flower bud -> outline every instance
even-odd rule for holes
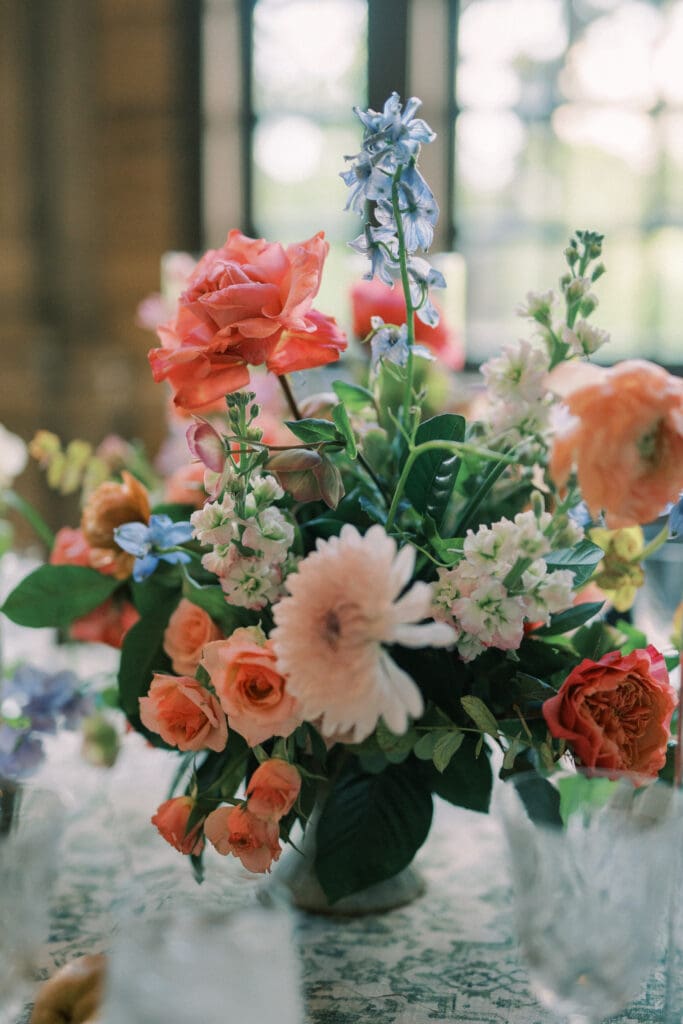
[[[323,462],[322,456],[316,452],[309,449],[288,449],[290,450],[275,453],[268,461],[265,468],[274,474],[281,486],[297,500],[303,502],[318,500],[322,497],[320,485],[317,478],[317,473],[322,466]]]
[[[83,740],[81,750],[82,755],[87,762],[98,767],[112,767],[116,762],[120,746],[118,734],[113,725],[102,714],[95,714],[83,720],[82,727]]]
[[[222,437],[208,421],[197,418],[189,427],[186,433],[188,446],[193,458],[197,459],[214,472],[221,473],[225,463],[225,451]]]

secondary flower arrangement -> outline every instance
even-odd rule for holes
[[[149,358],[155,380],[169,382],[178,413],[193,415],[186,436],[206,489],[203,505],[153,504],[144,484],[128,469],[87,492],[80,529],[61,536],[49,561],[10,594],[3,611],[24,625],[69,625],[111,602],[119,617],[128,616],[119,671],[119,703],[132,725],[158,746],[176,748],[182,758],[174,791],[152,818],[162,835],[200,868],[205,841],[257,873],[269,870],[297,822],[306,827],[317,796],[325,794],[316,829],[315,872],[330,902],[391,876],[408,864],[429,832],[434,794],[474,810],[487,811],[492,783],[490,744],[502,747],[506,774],[534,765],[547,772],[566,753],[585,766],[655,775],[665,769],[675,700],[663,656],[624,621],[611,626],[601,619],[602,598],[587,600],[587,584],[595,579],[624,608],[642,578],[641,561],[669,534],[669,525],[645,548],[639,526],[658,517],[683,489],[683,382],[653,364],[637,361],[600,371],[561,404],[552,389],[560,364],[587,359],[608,339],[589,319],[597,304],[593,286],[603,272],[601,235],[579,231],[567,246],[559,293],[530,294],[521,312],[531,331],[482,367],[488,399],[471,422],[449,411],[426,419],[416,381],[416,361],[430,354],[415,343],[416,321],[434,327],[439,319],[431,291],[446,284],[426,259],[439,209],[418,167],[419,148],[434,138],[412,98],[403,108],[394,94],[381,111],[356,111],[364,128],[362,147],[342,175],[364,227],[352,246],[370,259],[369,275],[401,295],[396,324],[373,314],[369,321],[370,367],[365,381],[333,380],[332,393],[297,404],[285,374],[334,363],[347,346],[339,325],[313,307],[328,247],[322,233],[289,248],[231,231],[224,246],[201,258]],[[263,365],[279,380],[291,411],[285,443],[265,437],[250,384],[251,367]]]

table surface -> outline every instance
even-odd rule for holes
[[[511,898],[498,820],[437,802],[433,829],[416,861],[426,881],[426,893],[409,906],[383,914],[350,919],[296,914],[306,1010],[305,1024],[398,1024],[545,1024],[553,1018],[535,1002],[513,938]],[[165,796],[174,761],[173,755],[149,748],[138,735],[126,735],[119,762],[107,772],[85,766],[79,755],[76,737],[68,734],[54,741],[37,780],[59,788],[69,803],[70,821],[63,846],[50,938],[44,952],[42,972],[45,977],[75,956],[107,949],[121,924],[123,908],[133,905],[150,912],[184,905],[237,907],[254,900],[264,880],[244,871],[234,857],[222,858],[209,849],[206,857],[207,879],[201,887],[193,881],[187,861],[160,838],[148,819]],[[53,638],[44,631],[21,631],[4,621],[5,654],[54,668],[68,663],[83,673],[115,666],[115,653],[102,648],[55,649]],[[656,967],[637,1000],[613,1020],[626,1024],[649,1024],[661,1020],[664,991],[664,970]]]

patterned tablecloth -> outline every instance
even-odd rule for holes
[[[432,831],[417,860],[427,884],[425,895],[409,906],[384,914],[352,919],[297,914],[297,926],[306,1008],[306,1024],[471,1024],[540,1024],[552,1020],[533,998],[513,940],[511,901],[500,829],[494,816],[480,816],[439,802]],[[78,955],[107,949],[133,907],[150,912],[185,905],[237,907],[254,900],[263,881],[243,871],[234,858],[222,858],[207,850],[207,878],[202,887],[193,882],[187,861],[163,842],[148,820],[165,795],[174,762],[173,756],[149,749],[137,735],[128,735],[118,764],[107,773],[83,765],[74,736],[62,738],[53,745],[41,779],[59,787],[70,802],[71,818],[63,846],[51,932],[44,954],[43,976]],[[615,1020],[628,1024],[661,1022],[665,974],[660,966],[652,974],[637,1001]],[[54,649],[49,636],[29,632],[31,660],[52,665],[72,655]],[[103,648],[92,653],[82,650],[75,668],[84,673],[102,665]],[[5,623],[6,648],[16,657],[22,654],[20,639]]]

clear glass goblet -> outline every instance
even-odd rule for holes
[[[653,964],[671,890],[672,866],[678,853],[680,793],[660,781],[640,785],[630,776],[615,778],[561,771],[548,779],[526,774],[512,777],[501,789],[499,804],[507,840],[518,938],[536,997],[545,1007],[574,1024],[595,1024],[622,1009],[636,997]]]
[[[292,916],[287,906],[278,900],[269,906],[254,905],[228,910],[205,905],[170,906],[164,913],[135,919],[117,935],[111,950],[102,1015],[102,1024],[160,1024],[187,1024],[187,1020],[200,1020],[210,1024],[224,1024],[225,1020],[248,1021],[278,1020],[278,1024],[301,1024],[304,1014],[300,985],[300,970]]]
[[[55,792],[25,784],[17,784],[0,778],[0,1024],[12,1024],[20,1018],[25,1004],[35,989],[37,974],[48,936],[51,901],[59,863],[59,845],[65,822],[65,807]]]

